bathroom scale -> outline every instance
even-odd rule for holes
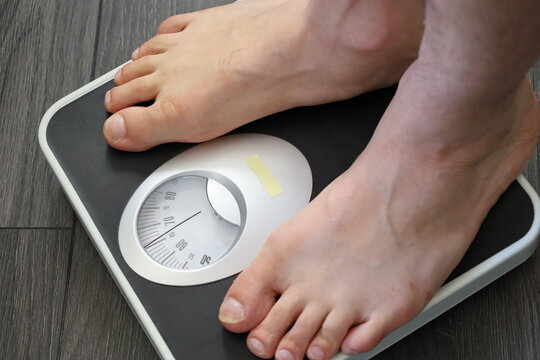
[[[111,274],[162,359],[213,359],[228,360],[257,359],[246,349],[245,334],[234,334],[224,329],[217,320],[218,309],[227,290],[237,275],[250,262],[272,230],[304,206],[335,178],[348,168],[367,144],[395,91],[395,87],[374,91],[349,100],[324,105],[297,108],[272,115],[243,126],[217,139],[199,144],[175,143],[162,145],[140,153],[118,151],[108,146],[102,137],[102,126],[108,115],[102,104],[106,91],[112,88],[116,68],[58,101],[45,114],[40,124],[39,139],[41,147],[68,198]],[[538,245],[538,195],[521,175],[500,198],[485,220],[468,252],[428,305],[416,318],[390,334],[372,351],[354,356],[353,359],[369,359],[526,260]],[[333,359],[346,359],[347,355],[337,354]]]

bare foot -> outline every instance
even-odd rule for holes
[[[494,101],[468,103],[466,99],[437,98],[428,84],[419,80],[413,65],[404,76],[394,99],[384,116],[371,142],[350,169],[337,179],[300,213],[275,231],[251,265],[240,275],[230,289],[220,310],[220,320],[227,329],[236,332],[250,331],[246,345],[259,357],[281,360],[302,360],[305,353],[312,360],[328,359],[340,349],[347,354],[365,352],[373,348],[385,335],[409,321],[423,309],[466,251],[488,211],[525,164],[536,142],[540,127],[540,112],[528,82],[524,81],[511,93]]]
[[[423,1],[405,2],[394,0],[344,0],[330,5],[324,0],[245,0],[240,2],[199,12],[174,16],[164,21],[159,29],[159,34],[144,44],[133,53],[133,62],[126,65],[116,74],[115,81],[118,86],[107,93],[105,103],[107,110],[114,113],[104,125],[105,138],[112,147],[137,152],[165,142],[181,141],[197,142],[211,139],[258,118],[296,106],[309,105],[343,99],[377,88],[396,83],[407,67],[416,58],[423,27]],[[139,107],[134,105],[155,99],[154,104],[148,107]]]

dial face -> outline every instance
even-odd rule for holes
[[[189,175],[171,179],[163,183],[148,195],[139,211],[137,219],[137,237],[146,254],[159,264],[172,269],[183,271],[203,268],[212,264],[224,256],[234,245],[240,230],[240,220],[238,204],[230,192],[221,184],[205,177]],[[221,215],[216,209],[220,209]]]

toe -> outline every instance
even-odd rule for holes
[[[117,85],[121,85],[140,77],[153,73],[157,68],[160,62],[160,55],[153,55],[144,57],[132,62],[128,63],[119,69],[115,75],[114,80]]]
[[[350,311],[344,311],[340,309],[334,309],[326,318],[315,338],[311,342],[307,351],[307,355],[310,360],[319,360],[328,359],[337,352],[350,327],[354,324],[355,316],[354,312]]]
[[[172,142],[202,142],[218,136],[210,130],[205,132],[205,128],[179,101],[171,100],[160,92],[159,96],[148,94],[139,94],[135,93],[129,103],[138,103],[151,100],[156,97],[154,102],[150,107],[134,106],[122,108],[129,102],[114,103],[114,106],[107,106],[110,112],[114,112],[118,107],[122,109],[107,119],[104,125],[103,130],[106,141],[114,148],[127,151],[143,151],[160,144]],[[146,76],[112,89],[108,97],[114,102],[116,89],[121,89],[148,77]]]
[[[126,108],[114,114],[106,120],[103,129],[104,136],[109,145],[115,148],[126,151],[143,151],[162,143],[174,141],[174,132],[177,129],[171,129],[170,123],[161,115],[159,107],[155,104],[148,107],[142,107],[136,106]]]
[[[280,341],[288,330],[297,320],[303,309],[303,305],[300,297],[288,291],[287,293],[281,296],[261,323],[254,329],[250,333],[247,340],[248,348],[256,355],[265,358],[272,357],[275,353],[276,348]]]
[[[164,52],[171,47],[176,44],[178,37],[174,34],[160,34],[147,41],[134,51],[132,55],[132,60],[135,60],[145,56],[150,55],[159,54]]]
[[[151,75],[138,78],[110,90],[106,93],[105,100],[105,107],[109,112],[114,113],[129,106],[143,102],[153,100],[157,95],[159,89],[158,84],[154,76]]]
[[[298,318],[293,326],[282,339],[279,343],[275,356],[277,360],[300,360],[304,358],[304,355],[309,344],[315,335],[319,330],[327,314],[327,308],[315,305],[306,307]]]
[[[369,351],[379,344],[379,343],[394,327],[390,325],[395,322],[388,318],[380,316],[374,316],[364,323],[363,323],[352,328],[347,334],[341,346],[341,350],[346,354],[350,355]]]
[[[197,13],[194,12],[190,13],[182,14],[171,16],[163,21],[160,25],[158,29],[158,34],[165,34],[170,33],[179,32],[185,29],[188,25],[195,17]]]
[[[273,272],[268,262],[264,258],[258,257],[259,261],[255,261],[239,275],[230,288],[224,300],[219,312],[219,318],[223,326],[229,330],[235,332],[244,332],[254,329],[266,316],[272,307],[276,302],[277,293],[274,289],[273,282]]]

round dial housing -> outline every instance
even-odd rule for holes
[[[204,268],[212,264],[224,256],[234,245],[239,235],[240,228],[240,211],[234,196],[228,191],[226,187],[214,180],[201,176],[190,175],[177,177],[166,181],[151,192],[144,201],[138,213],[136,225],[138,239],[146,254],[163,266],[180,271]]]
[[[220,280],[240,272],[250,263],[273,230],[296,213],[309,202],[312,188],[311,172],[307,161],[300,151],[284,140],[271,136],[259,134],[234,134],[196,145],[171,158],[153,171],[137,188],[126,205],[119,224],[118,237],[120,251],[128,266],[136,273],[146,279],[163,285],[180,286],[198,285]]]

